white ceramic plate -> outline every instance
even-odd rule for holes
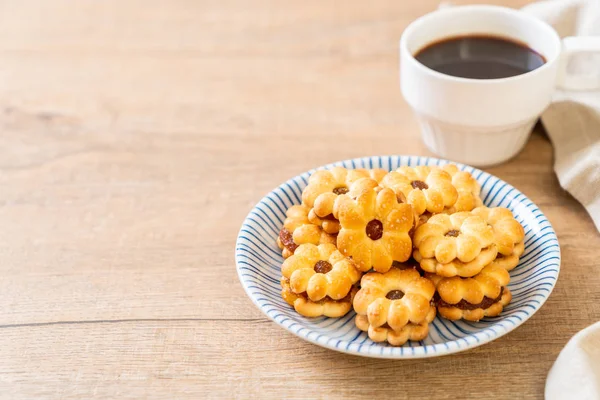
[[[282,184],[264,197],[249,213],[240,230],[236,245],[236,262],[239,278],[247,294],[258,308],[279,325],[301,338],[318,345],[335,350],[361,356],[397,359],[440,356],[458,352],[484,344],[500,337],[522,324],[542,306],[552,291],[558,277],[560,265],[560,249],[556,235],[550,223],[536,205],[515,188],[494,176],[468,166],[457,164],[460,168],[471,172],[482,186],[482,197],[486,206],[501,206],[509,208],[525,229],[525,252],[519,265],[512,272],[509,287],[514,298],[499,317],[486,318],[478,322],[448,321],[438,316],[430,326],[429,336],[423,341],[408,343],[400,347],[372,342],[365,333],[358,330],[354,324],[355,313],[351,312],[342,318],[306,318],[296,313],[280,296],[280,267],[283,261],[276,239],[282,226],[287,208],[301,202],[301,193],[313,171],[306,172]],[[409,156],[376,156],[339,162],[322,167],[343,166],[347,168],[381,168],[392,170],[404,165],[443,165],[446,161],[427,157]]]

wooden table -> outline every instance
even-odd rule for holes
[[[421,142],[415,121],[398,90],[397,41],[408,22],[438,6],[436,1],[215,0],[211,1],[5,0],[0,7],[0,398],[31,398],[323,398],[542,398],[546,373],[570,336],[600,318],[600,237],[581,205],[560,188],[552,169],[552,146],[540,131],[534,134],[523,152],[511,162],[487,170],[514,185],[540,206],[558,232],[564,259],[559,281],[547,304],[518,330],[473,351],[436,359],[394,362],[342,355],[302,341],[269,321],[247,298],[238,281],[234,263],[234,245],[239,226],[255,202],[285,179],[318,165],[355,156],[389,154],[429,154]],[[520,8],[526,1],[514,0],[504,4]]]

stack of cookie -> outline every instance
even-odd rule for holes
[[[285,260],[282,266],[282,297],[300,314],[309,317],[323,316],[338,317],[345,315],[352,309],[357,313],[355,325],[375,341],[386,341],[393,345],[401,345],[408,340],[422,340],[427,336],[429,325],[438,313],[444,318],[476,321],[484,317],[498,315],[512,298],[507,287],[510,279],[509,271],[517,265],[524,250],[524,231],[508,209],[483,207],[478,183],[470,174],[451,164],[439,167],[402,167],[395,171],[334,168],[314,172],[302,194],[303,204],[290,207],[278,238],[278,244]]]
[[[337,167],[330,170],[321,170],[314,173],[309,179],[309,183],[302,193],[302,205],[296,205],[287,210],[285,220],[277,241],[285,260],[282,266],[282,297],[302,315],[309,317],[321,316],[338,317],[345,315],[352,309],[352,301],[357,291],[362,272],[358,270],[355,262],[347,257],[338,250],[337,243],[341,226],[339,220],[334,215],[334,206],[339,197],[357,197],[361,192],[374,191],[387,172],[383,170],[348,169]]]
[[[458,212],[450,215],[437,213],[415,231],[413,243],[415,249],[413,255],[425,272],[425,277],[431,280],[436,286],[436,302],[439,314],[445,318],[453,320],[463,319],[473,321],[477,321],[486,316],[497,316],[511,299],[511,294],[507,286],[510,280],[509,272],[505,267],[505,258],[518,262],[524,235],[523,229],[507,209],[479,207],[469,212]],[[502,243],[507,244],[503,249],[505,254],[499,252]],[[483,216],[502,216],[503,217],[490,219]]]

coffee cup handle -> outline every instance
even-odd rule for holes
[[[591,72],[582,74],[576,73],[570,73],[568,69],[570,62],[574,56],[585,54],[596,54],[596,57],[600,57],[600,37],[588,36],[580,36],[578,37],[567,37],[562,40],[562,52],[559,67],[557,86],[562,89],[567,90],[575,90],[580,91],[600,89],[600,68],[596,67],[588,68]],[[586,61],[582,59],[582,64]]]

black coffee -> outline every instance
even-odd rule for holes
[[[537,69],[545,63],[544,57],[524,44],[505,38],[490,36],[474,35],[472,36],[451,37],[428,45],[416,53],[415,58],[426,66],[441,73],[457,77],[477,79],[495,79],[515,76]]]

